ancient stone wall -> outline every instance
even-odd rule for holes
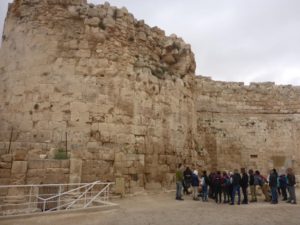
[[[60,149],[68,152],[69,162],[62,165],[59,161],[62,177],[56,182],[88,182],[98,180],[107,180],[114,181],[118,176],[125,179],[126,191],[135,191],[141,188],[153,188],[168,187],[174,183],[174,174],[177,163],[182,162],[195,168],[219,169],[229,169],[242,166],[253,166],[265,170],[272,166],[292,166],[298,170],[299,148],[299,130],[300,96],[299,89],[291,87],[276,87],[270,84],[261,84],[245,86],[239,84],[216,82],[206,78],[195,76],[195,62],[191,47],[175,35],[167,37],[163,31],[156,27],[150,27],[142,21],[138,21],[125,8],[119,9],[108,4],[96,6],[81,0],[60,1],[56,0],[16,0],[9,8],[4,30],[2,46],[0,50],[0,148],[1,155],[0,181],[3,185],[9,183],[54,182],[49,171],[49,176],[40,177],[38,169],[31,168],[32,160],[45,161],[44,169],[53,160],[56,152]],[[12,173],[14,161],[23,165],[22,179],[14,179]]]
[[[209,149],[211,156],[215,158],[212,163],[215,168],[231,170],[242,166],[255,168],[259,169],[265,173],[271,168],[283,169],[289,167],[295,168],[298,174],[300,170],[299,164],[300,156],[300,87],[284,86],[277,86],[273,83],[253,83],[247,86],[242,83],[217,82],[205,77],[198,77],[196,81],[197,84],[196,93],[197,128],[199,136],[199,141],[205,149]]]

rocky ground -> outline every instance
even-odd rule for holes
[[[185,201],[174,201],[174,191],[169,193],[143,194],[115,201],[120,204],[120,208],[101,212],[82,212],[74,214],[50,215],[31,218],[0,220],[0,225],[36,225],[40,224],[47,225],[107,225],[153,225],[164,224],[181,225],[185,224],[192,225],[240,225],[266,225],[270,224],[275,225],[300,225],[300,204],[293,205],[281,202],[277,205],[272,205],[261,200],[260,202],[247,205],[239,205],[232,206],[225,204],[216,204],[212,201],[206,203],[194,201],[189,196],[185,196]]]

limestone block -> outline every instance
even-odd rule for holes
[[[28,169],[27,174],[27,178],[37,177],[41,178],[45,176],[46,169]]]
[[[68,10],[71,16],[74,17],[79,17],[80,16],[79,9],[78,7],[74,6],[68,6]]]
[[[171,65],[175,63],[176,63],[176,61],[175,57],[171,54],[168,54],[164,55],[162,59],[163,61],[164,62],[170,65]]]
[[[53,160],[43,160],[44,166],[44,168],[60,168],[61,166],[61,160],[57,160],[51,159]]]
[[[126,160],[126,156],[125,153],[121,152],[116,152],[115,155],[115,162],[122,162]]]
[[[69,175],[67,174],[46,174],[45,178],[44,178],[47,183],[59,184],[60,183],[68,183],[69,179]]]
[[[107,16],[109,17],[105,17],[102,22],[103,24],[103,26],[107,27],[111,27],[111,28],[115,26],[115,20],[111,17]]]
[[[29,160],[28,163],[28,169],[42,169],[46,168],[45,165],[44,160]]]
[[[90,18],[86,18],[84,22],[85,24],[91,26],[95,26],[95,27],[99,26],[100,20],[98,17],[94,17]]]
[[[111,153],[103,153],[102,155],[102,159],[107,161],[111,161],[115,160],[115,156],[114,152],[109,152]]]
[[[80,49],[76,51],[75,56],[81,58],[89,58],[91,55],[91,51],[86,49]]]
[[[1,156],[1,160],[0,161],[5,162],[11,162],[13,157],[12,156],[11,154],[4,154],[2,155]]]
[[[10,178],[11,172],[11,168],[4,168],[0,168],[0,176],[1,180],[3,178]],[[1,163],[0,162],[0,167],[1,167]]]
[[[127,9],[123,7],[122,9],[117,9],[115,13],[116,17],[117,18],[121,18],[126,14],[128,13]]]
[[[99,9],[97,8],[89,8],[87,14],[89,17],[96,18],[99,16]]]
[[[102,32],[93,32],[89,35],[91,35],[91,37],[99,43],[101,43],[101,44],[105,42],[106,38],[106,34]],[[100,54],[102,50],[101,48],[100,52]],[[97,49],[96,52],[98,53]]]
[[[125,179],[122,177],[118,177],[117,179],[116,177],[115,184],[115,191],[117,194],[121,194],[122,196],[125,195]]]
[[[70,105],[70,111],[73,112],[87,112],[88,110],[88,105],[86,103],[80,102],[72,102]]]
[[[82,170],[82,160],[80,159],[70,159],[70,174],[76,176],[74,175],[81,176]]]
[[[69,169],[61,168],[46,168],[46,172],[47,174],[51,173],[56,174],[69,174]]]
[[[94,150],[99,151],[99,147],[100,147],[98,142],[88,142],[87,144],[87,148],[90,152],[90,150]]]
[[[37,176],[29,177],[27,175],[26,179],[26,183],[29,184],[36,184],[47,183],[47,180],[46,182],[44,176],[42,177],[35,177]]]
[[[60,160],[61,168],[65,168],[69,169],[70,167],[70,160]]]
[[[0,185],[9,185],[10,183],[10,179],[8,178],[0,178]],[[5,190],[0,190],[0,195],[3,196],[1,195],[6,196],[7,194],[7,192],[3,191]],[[4,192],[1,192],[2,191]]]
[[[20,150],[16,150],[14,151],[13,160],[18,161],[23,161],[27,159],[27,151]]]
[[[137,39],[144,41],[148,40],[147,39],[147,36],[145,32],[138,32],[137,37]]]
[[[11,172],[11,173],[15,175],[16,174],[26,174],[27,170],[27,165],[29,164],[25,161],[13,161]]]

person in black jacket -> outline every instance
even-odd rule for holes
[[[271,204],[277,204],[278,202],[277,184],[278,176],[276,169],[272,169],[269,178],[269,185],[271,190],[272,198]]]
[[[218,173],[214,176],[213,185],[214,183],[215,193],[215,199],[216,203],[222,203],[222,181],[221,172],[219,171],[216,172]]]
[[[287,170],[287,186],[289,194],[288,203],[297,204],[296,200],[295,189],[296,179],[292,169],[290,168],[288,169]]]
[[[257,202],[256,189],[254,174],[254,172],[251,168],[249,171],[249,182],[250,188],[251,198],[251,202]]]
[[[235,196],[237,191],[238,195],[238,204],[240,204],[240,187],[241,179],[241,175],[239,174],[237,168],[236,170],[235,168],[234,173],[232,177],[232,185],[233,189],[232,193],[231,204],[229,205],[234,205],[235,201]]]
[[[184,177],[183,186],[184,189],[184,193],[188,195],[191,194],[189,191],[190,186],[191,188],[192,176],[193,172],[192,171],[189,167],[186,167],[186,169],[183,173]]]
[[[241,182],[240,184],[242,189],[243,195],[243,199],[242,204],[248,204],[248,193],[247,188],[248,190],[248,184],[249,180],[248,175],[246,172],[245,168],[241,168],[242,178],[241,177]]]

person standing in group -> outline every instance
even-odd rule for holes
[[[221,175],[220,171],[217,171],[216,175],[214,177],[213,183],[215,191],[215,199],[216,203],[222,203],[222,192],[221,179]]]
[[[198,175],[198,171],[196,170],[194,170],[192,176],[191,184],[193,188],[193,200],[199,200],[198,197],[199,180]]]
[[[238,196],[238,204],[240,204],[240,190],[241,176],[236,168],[234,171],[234,173],[232,177],[232,184],[233,188],[231,200],[231,205],[234,205],[235,201],[235,196],[237,192]]]
[[[207,172],[205,171],[203,171],[202,178],[201,178],[202,194],[202,201],[208,201],[208,190],[209,180],[207,174]]]
[[[222,178],[222,185],[223,199],[223,203],[229,203],[230,201],[230,194],[229,190],[230,186],[230,178],[226,172],[224,170]]]
[[[215,172],[211,172],[208,177],[209,179],[209,192],[208,196],[213,199],[215,198],[215,190],[214,183],[213,181],[215,176]]]
[[[279,180],[279,187],[281,191],[283,199],[281,200],[286,201],[287,201],[287,178],[285,174],[283,173],[281,173],[278,180]]]
[[[274,170],[271,170],[269,178],[269,184],[271,191],[272,198],[271,200],[271,204],[277,204],[278,202],[277,184],[278,176],[276,169],[272,169]]]
[[[248,204],[248,186],[249,178],[247,173],[245,169],[246,168],[241,168],[242,177],[241,180],[241,186],[243,195],[243,199],[242,204]]]
[[[176,173],[176,200],[185,200],[183,199],[182,198],[182,189],[183,185],[182,187],[183,181],[183,173],[182,164],[178,164],[178,167]]]
[[[256,190],[256,186],[254,180],[254,173],[252,169],[250,169],[249,172],[249,181],[250,189],[251,197],[251,201],[249,202],[257,202]]]
[[[295,190],[296,179],[292,169],[290,168],[288,168],[287,171],[287,186],[289,194],[288,203],[297,204]]]
[[[189,167],[186,167],[186,169],[183,174],[184,175],[184,179],[183,183],[184,193],[188,195],[191,194],[189,190],[190,186],[191,186],[192,176],[193,173]]]
[[[258,185],[260,186],[263,193],[265,197],[265,202],[269,202],[270,200],[269,191],[269,187],[267,183],[266,184],[267,180],[267,179],[261,175],[259,171],[257,170],[255,171],[254,180],[254,185]]]

